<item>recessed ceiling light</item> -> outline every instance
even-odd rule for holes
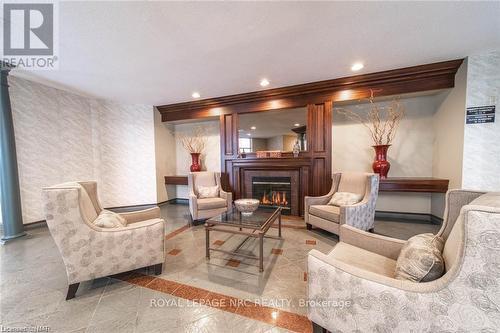
[[[199,98],[202,96],[197,92],[193,92],[192,95],[193,98]]]
[[[351,70],[354,71],[358,71],[364,68],[364,67],[363,63],[357,62],[359,63],[355,63],[351,66]]]
[[[294,126],[297,127],[301,125],[299,123],[295,123]]]
[[[268,86],[270,83],[270,82],[266,79],[265,78],[261,80],[260,83],[261,86],[264,87]]]
[[[256,130],[256,127],[255,126],[251,126],[251,130]]]

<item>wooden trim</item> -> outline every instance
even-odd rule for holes
[[[348,77],[302,84],[265,90],[207,99],[173,104],[156,106],[162,115],[162,121],[170,121],[214,117],[232,113],[262,111],[303,106],[307,104],[317,104],[329,101],[336,102],[369,97],[370,89],[377,89],[377,96],[384,96],[454,87],[454,77],[464,59],[454,60],[397,69]]]
[[[164,178],[165,180],[165,184],[168,185],[188,185],[188,177],[186,176],[165,176]]]
[[[437,193],[446,193],[448,189],[449,179],[443,179],[427,177],[390,177],[384,180],[380,180],[379,189],[380,192],[414,192]]]

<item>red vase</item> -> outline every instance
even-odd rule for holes
[[[190,167],[190,171],[193,172],[197,172],[201,171],[201,166],[199,156],[200,158],[200,153],[191,153],[192,160],[192,164]]]
[[[375,152],[375,158],[373,163],[372,164],[372,168],[374,172],[380,175],[380,179],[386,179],[390,168],[390,164],[387,160],[387,152],[390,145],[374,145],[376,146],[371,146],[374,148]]]

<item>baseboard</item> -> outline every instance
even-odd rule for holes
[[[376,211],[375,215],[375,219],[380,220],[392,221],[399,222],[422,223],[434,224],[439,225],[442,223],[443,219],[432,214],[424,213],[395,212],[389,211]]]
[[[189,200],[184,198],[175,198],[167,201],[168,203],[173,204],[189,205]]]

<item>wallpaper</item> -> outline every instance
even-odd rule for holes
[[[466,101],[468,107],[492,105],[496,105],[496,117],[495,122],[491,123],[475,124],[465,124],[464,143],[463,174],[463,187],[465,188],[495,191],[500,191],[500,152],[500,114],[499,110],[500,104],[500,50],[469,56],[468,61],[467,94]]]
[[[66,181],[85,180],[97,180],[99,184],[99,193],[103,206],[108,207],[152,203],[156,202],[156,190],[153,110],[152,106],[136,105],[125,105],[102,100],[95,100],[26,80],[10,76],[9,82],[15,132],[24,224],[44,219],[41,200],[41,188]]]

